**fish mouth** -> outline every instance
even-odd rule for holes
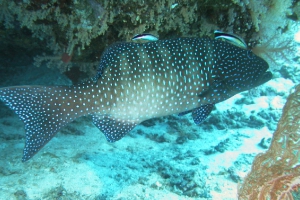
[[[273,75],[270,71],[266,71],[263,75],[262,80],[262,82],[266,82],[272,79]]]
[[[257,56],[256,55],[257,59],[259,59],[261,63],[260,65],[262,73],[260,76],[260,78],[258,79],[255,87],[265,83],[272,79],[273,75],[270,71],[267,70],[269,70],[269,66],[268,62],[267,62],[263,59]]]
[[[273,75],[270,71],[266,71],[266,73],[265,71],[255,85],[255,87],[263,84],[267,82],[272,79]]]

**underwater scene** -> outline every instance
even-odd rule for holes
[[[193,200],[300,200],[300,8],[300,0],[157,0],[122,0],[118,1],[98,0],[42,0],[0,0],[0,200]]]

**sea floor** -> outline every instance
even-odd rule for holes
[[[230,200],[237,199],[237,185],[249,171],[255,155],[266,150],[281,114],[281,110],[289,91],[294,85],[292,81],[284,78],[275,78],[257,89],[239,94],[228,100],[218,104],[209,118],[202,125],[195,125],[190,115],[179,117],[174,115],[146,121],[139,125],[129,134],[119,141],[114,143],[107,142],[103,134],[93,125],[90,117],[82,117],[66,126],[38,153],[31,159],[25,163],[21,162],[25,134],[23,122],[8,108],[1,102],[0,107],[0,189],[1,199],[28,199],[32,200],[47,199],[117,199],[121,200],[156,199],[197,199]],[[6,71],[2,73],[1,86],[30,84],[51,85],[64,85],[71,84],[67,77],[51,69],[28,66],[17,69],[12,73]]]

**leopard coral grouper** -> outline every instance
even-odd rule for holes
[[[24,121],[26,133],[26,141],[22,160],[26,161],[39,151],[63,126],[81,116],[86,115],[92,115],[93,122],[105,135],[109,142],[114,142],[120,139],[138,124],[148,119],[174,114],[182,115],[191,112],[195,123],[199,124],[206,118],[213,108],[214,104],[225,100],[240,92],[245,91],[269,81],[273,75],[268,71],[268,64],[262,59],[253,54],[250,50],[246,50],[222,41],[205,38],[176,38],[178,39],[161,40],[142,44],[134,43],[117,43],[108,48],[101,58],[97,76],[93,79],[78,85],[70,86],[19,86],[0,88],[0,99],[16,113]]]

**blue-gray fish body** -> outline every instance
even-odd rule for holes
[[[143,44],[131,43],[117,43],[108,48],[101,58],[97,76],[93,80],[74,86],[21,86],[0,88],[0,99],[16,112],[25,123],[26,135],[26,142],[24,150],[23,161],[30,159],[37,152],[66,124],[83,115],[92,115],[94,124],[104,133],[108,141],[113,142],[120,139],[138,124],[146,119],[174,114],[182,115],[191,112],[196,123],[201,123],[211,111],[214,104],[225,100],[242,91],[247,90],[262,84],[271,79],[271,73],[267,71],[269,66],[266,62],[249,51],[221,41],[204,38],[176,38],[178,39],[163,40]]]

